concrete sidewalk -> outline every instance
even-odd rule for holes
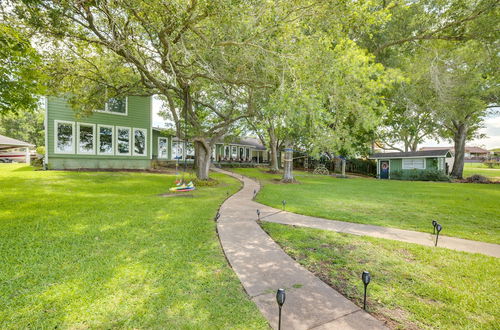
[[[240,191],[226,200],[220,209],[220,216],[217,226],[221,244],[230,263],[250,297],[256,304],[273,328],[277,328],[278,318],[278,308],[275,296],[277,288],[286,288],[286,301],[283,308],[282,329],[385,329],[384,324],[362,310],[319,279],[292,259],[265,233],[255,221],[257,217],[256,210],[259,209],[263,218],[271,220],[280,211],[253,201],[254,192],[261,188],[258,183],[248,178],[233,173],[218,169],[213,170],[238,178],[244,185]]]
[[[393,240],[427,246],[435,246],[435,235],[426,233],[379,226],[353,223],[312,217],[293,213],[280,211],[275,209],[278,213],[271,214],[261,220],[264,221],[296,226],[320,229],[363,236],[368,236]],[[438,247],[473,253],[477,253],[500,258],[500,245],[451,237],[440,235],[438,242]],[[429,222],[429,227],[432,227]]]

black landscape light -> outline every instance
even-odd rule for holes
[[[283,212],[285,210],[286,204],[286,200],[283,200],[282,202],[283,208]]]
[[[367,287],[370,282],[371,278],[370,273],[367,271],[363,271],[362,275],[362,279],[364,286],[364,300],[363,309],[366,310],[366,301],[367,291]]]
[[[254,189],[254,193],[253,194],[254,198],[255,198],[257,191],[258,190]]]
[[[258,220],[260,220],[260,211],[261,210],[257,209],[256,212],[258,216]]]
[[[217,222],[220,217],[220,213],[218,211],[215,218],[215,222],[216,220]]]
[[[436,237],[435,246],[437,246],[439,235],[440,231],[442,230],[442,226],[439,224],[437,224],[436,227]]]
[[[284,289],[281,288],[277,290],[276,298],[279,308],[279,315],[278,330],[282,329],[281,328],[281,315],[282,307],[284,303],[286,298],[285,289]]]
[[[437,224],[438,224],[436,220],[434,220],[432,221],[433,229],[433,234],[435,234]]]

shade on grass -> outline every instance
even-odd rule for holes
[[[473,184],[383,180],[359,178],[343,179],[297,172],[297,179],[301,184],[278,184],[272,179],[280,176],[268,174],[258,169],[234,169],[239,173],[257,178],[263,183],[263,188],[257,196],[257,201],[280,209],[282,200],[287,200],[287,211],[330,219],[369,224],[427,232],[432,232],[431,220],[436,220],[443,225],[442,235],[496,243],[500,243],[500,184]]]
[[[363,303],[363,285],[360,277],[364,270],[371,272],[372,280],[368,288],[368,311],[381,319],[387,320],[393,328],[413,329],[418,328],[451,329],[498,329],[500,317],[498,302],[500,298],[500,262],[497,258],[439,248],[423,247],[418,245],[387,240],[331,232],[314,229],[292,227],[278,224],[263,222],[262,226],[283,249],[301,264],[361,307]]]
[[[239,187],[237,181],[226,176],[213,174],[222,183],[216,187],[203,187],[193,192],[194,198],[158,197],[174,184],[174,176],[140,173],[92,173],[32,171],[18,165],[0,165],[0,328],[111,328],[115,327],[140,328],[266,328],[267,324],[251,301],[246,296],[237,278],[225,260],[216,234],[214,217],[227,192],[234,193]]]

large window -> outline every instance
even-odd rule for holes
[[[236,159],[237,157],[237,148],[236,146],[232,146],[231,151],[231,158]]]
[[[425,158],[416,158],[414,159],[403,159],[402,169],[425,169]]]
[[[95,154],[95,124],[77,123],[78,141],[78,146],[77,153],[82,154]]]
[[[179,141],[173,141],[172,144],[172,158],[175,159],[183,159],[183,142]]]
[[[229,146],[225,146],[224,151],[224,157],[228,158],[230,155],[230,151],[228,150],[230,150]]]
[[[98,125],[98,153],[102,155],[113,155],[114,153],[114,131],[113,126]]]
[[[112,98],[106,103],[105,110],[107,112],[125,115],[127,114],[127,98]]]
[[[74,122],[60,121],[55,121],[54,134],[54,153],[62,153],[71,154],[75,152],[74,143],[74,132],[75,126]]]
[[[147,152],[147,131],[146,129],[142,129],[134,128],[134,147],[133,154],[137,156],[145,156]]]
[[[117,127],[116,129],[117,141],[117,154],[120,155],[130,155],[130,141],[131,129],[126,127]]]
[[[168,158],[168,138],[164,137],[159,137],[158,140],[158,158],[164,159]]]

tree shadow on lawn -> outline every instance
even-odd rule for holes
[[[246,297],[238,281],[225,260],[218,242],[212,217],[225,194],[225,190],[214,193],[211,188],[201,193],[209,207],[183,207],[184,201],[167,201],[155,195],[162,186],[155,177],[149,182],[151,186],[131,193],[132,188],[144,181],[120,175],[110,180],[101,180],[97,185],[98,193],[87,178],[64,174],[53,179],[68,180],[68,184],[77,186],[70,195],[62,182],[51,187],[34,185],[32,194],[37,197],[28,203],[15,203],[19,216],[14,219],[2,219],[0,251],[4,257],[1,303],[5,308],[0,314],[6,327],[194,327],[265,327],[265,322],[260,315],[255,314],[256,308]],[[19,199],[19,195],[14,190],[1,197],[5,200]],[[15,180],[13,184],[30,185],[30,180]],[[119,190],[112,188],[116,183],[120,180]],[[47,206],[48,211],[39,211]]]

